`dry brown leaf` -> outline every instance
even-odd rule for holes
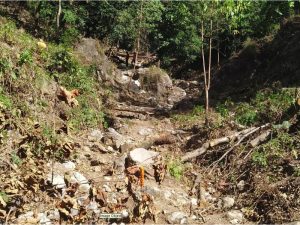
[[[5,218],[6,216],[6,211],[5,210],[1,210],[0,208],[0,218]]]
[[[5,208],[7,204],[4,200],[0,194],[0,207],[1,205],[4,209]]]
[[[102,206],[106,206],[107,204],[107,198],[106,193],[98,189],[95,196],[95,201],[99,203],[101,207]]]
[[[65,88],[61,86],[59,88],[58,97],[62,99],[64,101],[70,106],[72,107],[77,106],[78,106],[78,101],[74,98],[78,96],[79,96],[79,91],[76,89],[72,89],[74,90],[69,91]]]
[[[154,175],[156,182],[158,182],[160,185],[163,180],[164,180],[166,172],[167,166],[165,164],[161,163],[156,163],[158,164],[154,164],[153,167],[154,171]]]

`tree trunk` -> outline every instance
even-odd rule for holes
[[[208,123],[208,107],[209,109],[208,100],[209,100],[208,89],[207,77],[206,68],[205,58],[204,47],[204,25],[202,20],[201,31],[201,39],[202,43],[201,50],[202,56],[203,70],[204,78],[205,94],[205,120],[206,126]]]
[[[212,26],[212,20],[210,20],[210,28],[209,47],[209,56],[208,71],[206,71],[205,57],[204,48],[204,25],[202,20],[202,28],[201,26],[202,33],[201,37],[202,43],[202,49],[201,47],[202,53],[203,72],[204,74],[205,92],[205,123],[207,127],[209,124],[209,93],[211,78],[211,64],[212,46],[212,31],[213,33]]]
[[[137,49],[135,50],[134,61],[134,67],[133,69],[135,75],[136,72],[136,64],[138,59],[138,55],[140,47],[140,43],[141,29],[141,25],[143,17],[143,0],[141,0],[140,10],[139,21],[138,31],[137,42]],[[129,89],[132,79],[132,77],[130,77],[130,82],[129,80],[128,86],[127,88]]]
[[[294,1],[294,11],[295,15],[299,15],[300,9],[300,2],[297,0],[298,1]]]
[[[58,0],[58,9],[56,21],[57,23],[57,28],[61,27],[60,26],[60,17],[62,8],[61,5],[61,0]]]

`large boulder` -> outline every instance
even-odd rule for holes
[[[100,55],[99,51],[100,47],[99,41],[97,39],[89,38],[82,38],[75,48],[75,50],[79,55],[83,62],[90,64],[96,63],[99,59]]]
[[[144,149],[145,148],[137,148],[131,151],[130,151],[129,155],[129,159],[136,164],[141,165],[147,165],[145,166],[151,165],[155,162],[154,161],[153,159],[157,157],[159,154],[160,153],[156,152]]]

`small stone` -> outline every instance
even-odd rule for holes
[[[167,190],[167,191],[164,192],[164,196],[166,200],[171,199],[169,198],[173,195],[172,194],[171,192]]]
[[[45,213],[39,213],[38,215],[39,223],[42,224],[48,225],[52,224],[51,220],[49,219]]]
[[[34,215],[33,211],[28,211],[30,212],[27,212],[19,216],[18,219],[25,219],[32,218]]]
[[[222,197],[223,204],[223,208],[229,208],[233,207],[233,206],[235,202],[234,198],[228,197],[224,197],[223,199]]]
[[[192,220],[196,220],[197,218],[197,216],[196,215],[192,215],[191,218]]]
[[[83,152],[90,152],[90,148],[87,146],[83,146],[82,148]]]
[[[89,192],[90,188],[89,182],[88,181],[83,175],[78,172],[74,172],[70,179],[70,182],[73,183],[78,183],[80,184],[79,189],[79,191],[84,192]]]
[[[161,192],[161,191],[158,187],[154,186],[150,185],[152,186],[146,186],[144,187],[144,191],[154,197],[159,197]]]
[[[102,164],[103,163],[98,160],[91,160],[90,165],[93,166],[97,166]]]
[[[115,150],[110,146],[108,146],[107,149],[108,151],[113,152]]]
[[[52,177],[52,172],[50,175],[49,173],[47,180],[55,187],[59,189],[65,188],[66,186],[65,181],[63,176],[56,174],[55,173]]]
[[[104,184],[103,187],[106,192],[111,192],[112,191],[110,187],[108,185]]]
[[[239,183],[237,185],[238,190],[242,191],[242,189],[243,191],[245,186],[245,182],[246,181],[243,180],[239,181]]]
[[[93,167],[95,169],[92,171],[97,172],[101,172],[102,171],[101,166],[97,166]]]
[[[194,198],[191,198],[191,203],[193,206],[197,206],[198,204],[198,199]]]
[[[94,211],[98,209],[98,206],[96,202],[92,201],[92,203],[91,201],[87,207],[87,209],[92,210]]]
[[[177,211],[179,212],[174,212],[168,217],[168,221],[171,223],[176,224],[183,224],[187,223],[187,215],[185,213],[181,212]]]
[[[226,214],[231,223],[237,224],[236,223],[242,222],[244,217],[242,212],[239,210],[230,210],[232,211],[228,211],[227,214]]]
[[[152,133],[152,129],[150,128],[141,128],[138,132],[139,134],[143,136],[147,136],[151,134]]]
[[[79,210],[77,209],[71,208],[71,215],[73,216],[77,216],[79,214]]]
[[[119,149],[121,153],[123,153],[127,152],[133,148],[133,144],[129,143],[125,142],[127,143],[125,143],[119,146],[121,147]]]
[[[90,135],[88,139],[90,140],[101,141],[101,140],[103,137],[103,133],[99,130],[93,130]]]
[[[286,225],[300,225],[300,221],[292,221],[294,222],[286,223]]]
[[[75,163],[74,163],[70,161],[66,162],[62,164],[65,170],[65,172],[73,171],[76,167]]]
[[[129,215],[128,211],[125,209],[121,211],[122,216],[123,218],[127,218]]]
[[[159,154],[158,152],[150,151],[143,148],[137,148],[133,150],[129,153],[129,155],[130,159],[137,164],[148,165],[150,165],[154,163],[153,158],[157,157]]]
[[[86,200],[89,198],[89,195],[83,195],[85,196],[81,196],[77,198],[77,201],[78,205],[82,206],[85,205]]]
[[[59,220],[60,219],[60,215],[58,209],[54,209],[56,210],[52,210],[48,212],[48,218],[52,220]]]

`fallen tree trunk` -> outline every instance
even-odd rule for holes
[[[154,114],[155,112],[155,108],[149,107],[135,106],[131,105],[133,106],[122,105],[118,105],[111,109],[118,111],[125,111],[134,113],[149,114]]]
[[[224,137],[212,140],[205,143],[199,148],[191,152],[186,153],[181,159],[182,162],[185,162],[190,160],[203,154],[210,148],[221,144],[228,143],[232,141],[238,140],[238,141],[233,147],[228,150],[230,150],[224,157],[235,147],[239,144],[247,137],[255,132],[264,128],[268,127],[271,124],[265,124],[265,125],[258,127],[256,127],[248,128],[239,132],[237,132],[229,136]],[[221,159],[223,157],[222,155]]]

